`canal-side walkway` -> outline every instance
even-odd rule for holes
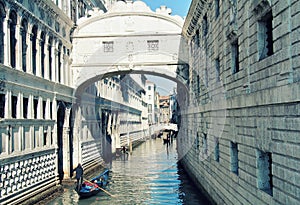
[[[102,192],[88,199],[80,199],[72,186],[66,189],[62,195],[46,204],[54,205],[73,204],[80,204],[84,205],[99,204],[107,205],[118,204],[126,205],[139,204],[174,204],[207,205],[210,203],[203,196],[190,180],[180,165],[177,164],[176,139],[169,145],[164,144],[161,138],[148,140],[134,149],[132,154],[129,154],[112,161],[110,165],[110,183],[107,190],[116,197],[112,197]]]

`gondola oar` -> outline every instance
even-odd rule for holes
[[[92,184],[97,188],[98,188],[104,192],[112,197],[116,197],[110,193],[106,190],[102,188],[96,184],[84,178],[84,181],[88,182]]]

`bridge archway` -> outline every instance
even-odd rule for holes
[[[183,19],[178,16],[172,16],[168,13],[171,11],[163,6],[155,12],[151,11],[149,7],[142,1],[129,2],[117,1],[111,10],[105,13],[96,9],[90,12],[90,17],[86,17],[79,20],[78,25],[72,37],[73,45],[72,68],[74,75],[73,81],[75,88],[74,96],[78,97],[85,86],[97,80],[105,75],[123,74],[132,73],[144,73],[156,75],[164,77],[185,85],[188,78],[188,46],[186,41],[181,34],[183,23]]]
[[[149,74],[163,77],[175,81],[184,89],[188,80],[188,47],[187,43],[181,34],[183,23],[183,19],[178,16],[171,16],[169,9],[162,7],[155,12],[151,11],[149,7],[141,1],[129,2],[118,1],[107,13],[95,9],[89,13],[91,16],[83,18],[78,21],[78,25],[72,36],[73,45],[72,64],[74,92],[74,98],[76,102],[73,110],[75,111],[74,130],[74,134],[80,135],[82,126],[81,120],[82,118],[80,104],[83,93],[88,86],[106,77],[110,77],[115,75],[132,74]],[[74,145],[75,156],[81,157],[80,137],[74,137],[75,142]]]

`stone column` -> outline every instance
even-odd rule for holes
[[[66,3],[65,8],[66,6],[65,12],[70,19],[71,17],[71,1],[66,1]]]
[[[19,119],[23,119],[23,111],[22,113],[23,109],[23,93],[19,93],[18,96],[17,105],[17,109],[16,118]]]
[[[10,66],[10,60],[9,62],[10,56],[10,46],[9,48],[10,43],[10,39],[9,24],[9,16],[7,15],[5,19],[3,21],[3,25],[4,39],[3,37],[4,43],[4,65],[9,66]]]
[[[44,64],[44,78],[46,79],[50,79],[49,73],[49,69],[52,69],[49,66],[49,54],[48,49],[49,43],[48,45],[49,36],[46,35],[45,42],[44,51],[45,55]]]
[[[16,32],[15,30],[16,38],[16,49],[15,53],[16,63],[16,69],[18,70],[22,70],[22,48],[21,31],[20,24],[17,24],[16,27]]]
[[[10,90],[7,90],[6,92],[5,107],[5,118],[6,118],[10,119],[11,117],[11,109],[12,111],[11,103],[12,99],[11,101],[12,94]]]
[[[26,42],[27,46],[26,53],[26,72],[28,73],[32,73],[32,65],[31,67],[32,63],[31,63],[32,61],[31,56],[32,56],[31,52],[32,52],[31,35],[29,32],[29,31],[28,29],[26,36]]]
[[[40,47],[42,42],[41,41],[40,36],[41,32],[38,32],[36,42],[36,76],[42,77],[41,68],[41,51]]]
[[[38,101],[37,115],[37,119],[43,119],[43,99],[44,98],[40,97],[39,96]]]
[[[34,117],[33,102],[33,95],[30,94],[28,98],[28,119],[33,119]]]
[[[59,82],[58,73],[58,68],[59,70],[58,65],[58,60],[59,62],[58,55],[58,43],[55,43],[54,54],[53,58],[54,60],[53,64],[54,68],[53,70],[54,72],[54,76],[55,76],[53,80],[53,81],[58,82]]]
[[[56,145],[57,143],[57,105],[56,94],[53,98],[52,109],[52,120],[55,120],[55,122],[54,126],[52,130],[53,130],[53,144]]]
[[[67,107],[65,110],[64,124],[63,129],[63,160],[64,164],[63,165],[64,175],[66,176],[70,176],[70,172],[69,174],[70,168],[70,143],[73,143],[69,141],[70,137],[70,117],[71,107]]]
[[[121,147],[120,140],[120,125],[119,127],[120,123],[120,117],[118,113],[116,113],[115,116],[115,120],[114,131],[116,138],[116,147],[119,148]]]
[[[46,120],[50,120],[51,118],[51,116],[50,109],[51,111],[50,106],[50,102],[51,102],[49,98],[47,98],[46,103],[45,118]]]
[[[52,45],[55,45],[55,41],[53,38],[52,43],[53,44],[49,46],[52,46],[50,47],[51,57],[52,58],[51,61],[51,68],[48,63],[49,69],[51,69],[51,80],[55,82],[55,75],[56,77],[55,70],[55,46]],[[47,57],[50,58],[50,56]],[[50,79],[50,76],[49,77]]]
[[[82,121],[81,108],[78,103],[74,104],[73,105],[73,114],[74,123],[73,132],[73,142],[70,143],[73,143],[73,161],[74,165],[76,165],[81,162],[82,162],[81,153],[81,133]]]

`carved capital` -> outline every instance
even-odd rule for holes
[[[270,4],[269,0],[256,0],[258,1],[253,1],[252,6],[252,11],[256,14],[258,19],[259,19],[265,15],[265,14],[271,10],[271,2]]]

